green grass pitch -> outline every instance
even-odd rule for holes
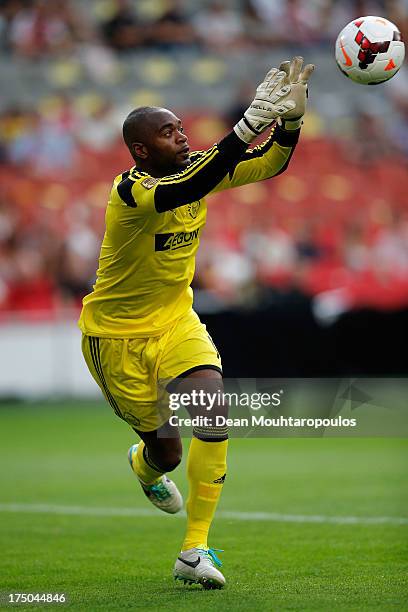
[[[187,587],[172,580],[172,568],[182,539],[185,519],[161,514],[148,504],[128,466],[125,453],[134,439],[131,430],[111,413],[108,406],[98,402],[0,406],[0,573],[1,609],[146,610],[186,611],[353,610],[408,610],[407,563],[408,522],[369,523],[367,517],[408,517],[408,491],[406,485],[408,441],[401,439],[233,439],[230,443],[228,476],[219,508],[220,514],[211,531],[210,545],[226,550],[221,554],[227,585],[223,591],[204,591],[198,586]],[[67,593],[69,604],[6,606],[4,596],[8,593]],[[173,476],[186,494],[185,460]],[[349,524],[328,523],[324,517],[366,517]],[[251,512],[277,513],[275,520],[255,520]],[[314,524],[301,518],[312,515],[321,516]],[[242,518],[232,517],[227,511],[249,513]]]

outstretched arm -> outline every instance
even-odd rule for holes
[[[295,108],[277,119],[272,128],[269,137],[260,145],[252,149],[248,149],[234,167],[230,168],[229,172],[210,193],[215,193],[227,189],[267,179],[277,175],[286,170],[299,138],[303,115],[306,109],[307,89],[307,83],[314,68],[314,65],[307,65],[302,71],[303,59],[297,56],[290,62],[283,62],[279,69],[285,73],[284,84],[290,86],[291,90],[290,96],[296,104]]]
[[[216,193],[228,189],[267,179],[277,175],[286,170],[296,146],[300,133],[300,129],[289,131],[284,130],[276,123],[272,128],[269,137],[261,144],[252,149],[248,149],[241,158],[223,179],[218,184],[210,193]]]
[[[274,68],[269,71],[264,80],[258,87],[255,97],[243,117],[229,134],[210,149],[199,155],[192,156],[192,163],[184,170],[176,174],[159,178],[149,176],[134,169],[121,175],[114,184],[112,199],[117,194],[122,201],[139,216],[153,209],[160,213],[191,203],[217,191],[270,177],[283,170],[288,161],[297,141],[301,119],[305,108],[307,81],[314,67],[310,64],[301,72],[303,58],[297,57],[290,62],[281,63],[280,70]],[[248,151],[248,145],[276,120],[282,123],[273,129],[272,137],[259,147]],[[136,200],[135,182],[138,182]]]
[[[247,147],[273,120],[294,110],[297,104],[290,98],[291,87],[286,70],[279,70],[274,68],[268,72],[263,82],[259,85],[254,99],[242,118],[235,126],[232,132],[194,161],[184,170],[177,174],[158,179],[154,187],[154,200],[156,211],[162,212],[196,201],[209,194],[236,165],[245,154]]]

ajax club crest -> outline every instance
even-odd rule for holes
[[[196,201],[187,205],[188,214],[194,219],[196,218],[200,207],[200,201]]]

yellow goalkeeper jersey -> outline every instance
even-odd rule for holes
[[[101,248],[96,282],[91,293],[84,298],[79,326],[85,334],[100,337],[146,337],[160,335],[192,307],[193,293],[190,285],[194,275],[196,254],[206,219],[207,209],[205,196],[227,189],[266,179],[281,173],[287,166],[298,139],[299,132],[286,132],[275,125],[266,141],[252,149],[246,149],[246,145],[233,132],[207,151],[194,152],[190,156],[190,165],[178,174],[157,179],[134,167],[115,178],[106,210],[106,229]]]

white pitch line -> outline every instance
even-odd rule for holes
[[[216,513],[216,518],[241,521],[260,521],[290,523],[308,523],[357,525],[408,525],[408,517],[373,516],[369,517],[349,516],[305,515],[273,513],[267,512],[246,512],[222,510]],[[80,506],[72,506],[45,504],[33,504],[4,503],[0,505],[0,513],[32,513],[62,515],[71,515],[113,517],[146,517],[163,515],[159,511],[147,508],[127,508]],[[175,514],[176,517],[186,517],[185,511]]]

